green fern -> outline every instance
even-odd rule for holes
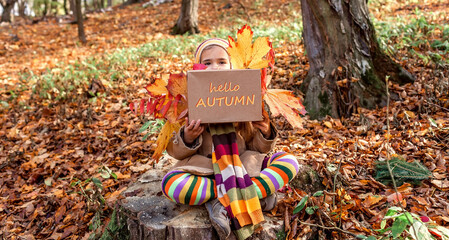
[[[427,179],[431,176],[431,172],[424,166],[420,163],[416,161],[412,162],[407,162],[402,159],[397,157],[393,157],[389,162],[395,180],[398,186],[403,184],[405,182],[410,182],[414,184],[420,184],[423,180]],[[388,169],[387,162],[383,161],[381,162],[376,162],[376,174],[375,178],[384,184],[388,184],[393,183]]]

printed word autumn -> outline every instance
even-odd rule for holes
[[[196,107],[211,107],[216,106],[220,107],[225,106],[231,107],[229,106],[243,105],[241,106],[250,105],[254,105],[255,99],[255,95],[253,94],[249,96],[248,95],[234,96],[215,97],[199,98],[198,102],[196,103]],[[237,92],[241,87],[237,84],[232,85],[232,82],[228,82],[219,85],[215,87],[211,81],[209,89],[209,93],[224,92]]]

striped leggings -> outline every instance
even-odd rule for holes
[[[182,171],[175,170],[166,174],[162,181],[162,191],[164,195],[174,202],[191,205],[200,205],[212,199],[217,198],[215,180],[213,176],[208,177],[195,175]],[[294,156],[283,152],[278,152],[270,157],[265,158],[259,177],[252,177],[251,179],[256,188],[259,199],[267,197],[285,185],[297,175],[299,164]]]

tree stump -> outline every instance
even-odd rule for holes
[[[162,178],[172,167],[175,160],[171,159],[166,156],[152,169],[143,174],[138,181],[130,185],[122,194],[125,198],[121,201],[121,205],[125,210],[129,217],[127,221],[130,236],[129,240],[156,240],[167,239],[171,240],[200,239],[219,239],[216,232],[210,223],[207,211],[204,206],[192,206],[177,204],[169,200],[163,195],[160,187]],[[276,234],[280,232],[283,228],[283,218],[272,217],[265,215],[265,221],[262,225],[263,230],[254,234],[249,239],[267,240],[272,239],[277,239]],[[310,181],[315,177],[304,177],[304,174],[299,174],[303,177],[294,180],[296,185],[301,186],[301,181]],[[232,233],[230,239],[235,239]],[[308,186],[314,185],[309,183]]]

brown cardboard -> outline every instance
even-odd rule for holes
[[[187,96],[188,102],[189,120],[200,119],[202,123],[244,122],[247,121],[258,121],[262,120],[262,110],[261,79],[260,70],[256,69],[246,69],[244,70],[196,70],[187,72],[188,91]]]

